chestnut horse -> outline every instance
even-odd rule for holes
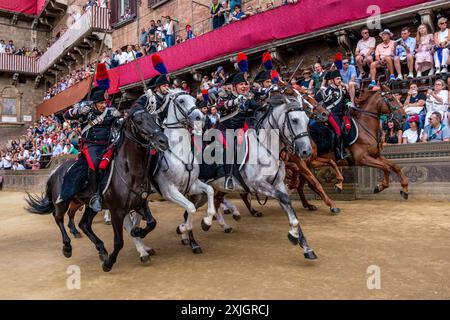
[[[402,172],[399,166],[381,155],[382,148],[379,119],[379,115],[383,114],[398,113],[403,113],[403,109],[399,102],[393,95],[388,87],[382,85],[381,90],[374,91],[370,90],[362,93],[356,102],[361,107],[355,107],[351,109],[351,113],[357,124],[359,133],[357,141],[348,148],[351,154],[351,158],[347,162],[348,165],[372,167],[383,170],[384,176],[384,180],[375,187],[374,193],[378,193],[388,188],[390,182],[389,177],[391,172],[395,172],[398,175],[402,189],[399,194],[405,199],[408,199],[408,180]],[[336,163],[334,150],[330,150],[330,152],[318,155],[317,145],[313,142],[313,153],[308,160],[310,168],[316,168],[331,165],[336,173],[338,182],[336,188],[342,190],[342,183],[343,179],[342,174]],[[297,189],[304,205],[310,206],[305,198],[303,190],[305,181],[302,178]],[[325,110],[322,105],[314,111],[319,112]]]

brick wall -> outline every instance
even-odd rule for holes
[[[50,169],[32,170],[17,171],[5,170],[0,170],[0,177],[2,177],[2,187],[0,190],[11,191],[25,191],[40,194],[45,191],[46,183],[51,172],[57,168],[62,163],[69,159],[74,158],[74,156],[62,156],[51,160]]]
[[[33,122],[36,118],[36,106],[41,103],[44,95],[44,87],[42,83],[36,90],[35,87],[35,77],[22,77],[27,81],[24,83],[17,83],[15,86],[19,93],[20,99],[20,110],[17,110],[18,115],[17,124],[8,124],[2,123],[0,117],[0,142],[4,142],[10,139],[16,138],[23,134],[30,122],[23,121],[23,116],[31,116]],[[2,75],[0,77],[0,97],[2,91],[7,87],[12,87],[11,83],[12,75]]]
[[[175,28],[181,30],[181,35],[185,38],[185,34],[184,30],[186,25],[189,24],[194,26],[194,33],[197,33],[196,26],[200,28],[200,22],[209,18],[209,9],[198,5],[194,5],[194,20],[192,23],[191,5],[191,1],[181,0],[169,0],[155,9],[148,8],[148,0],[142,0],[142,5],[138,8],[140,17],[139,30],[144,26],[148,31],[148,28],[152,19],[156,21],[159,19],[163,21],[162,16],[170,15],[173,20],[177,19],[180,23]],[[113,49],[129,44],[134,44],[138,43],[137,32],[137,21],[133,22],[113,31]],[[209,5],[209,1],[198,1],[208,5]],[[207,30],[207,21],[205,25],[205,30]]]

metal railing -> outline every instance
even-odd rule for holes
[[[38,74],[38,63],[36,58],[19,55],[12,54],[8,54],[0,54],[0,71],[5,72],[23,73],[34,74]]]

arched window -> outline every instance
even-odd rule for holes
[[[0,122],[18,122],[20,118],[20,106],[21,96],[20,92],[16,88],[12,86],[8,86],[3,89],[0,93],[0,117],[1,115]]]

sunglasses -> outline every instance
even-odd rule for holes
[[[344,65],[348,65],[350,63],[348,62],[343,62]]]
[[[361,33],[363,34],[369,34],[369,32],[367,31],[363,32]]]
[[[442,22],[440,23],[438,24],[440,25],[447,24],[447,22]]]

